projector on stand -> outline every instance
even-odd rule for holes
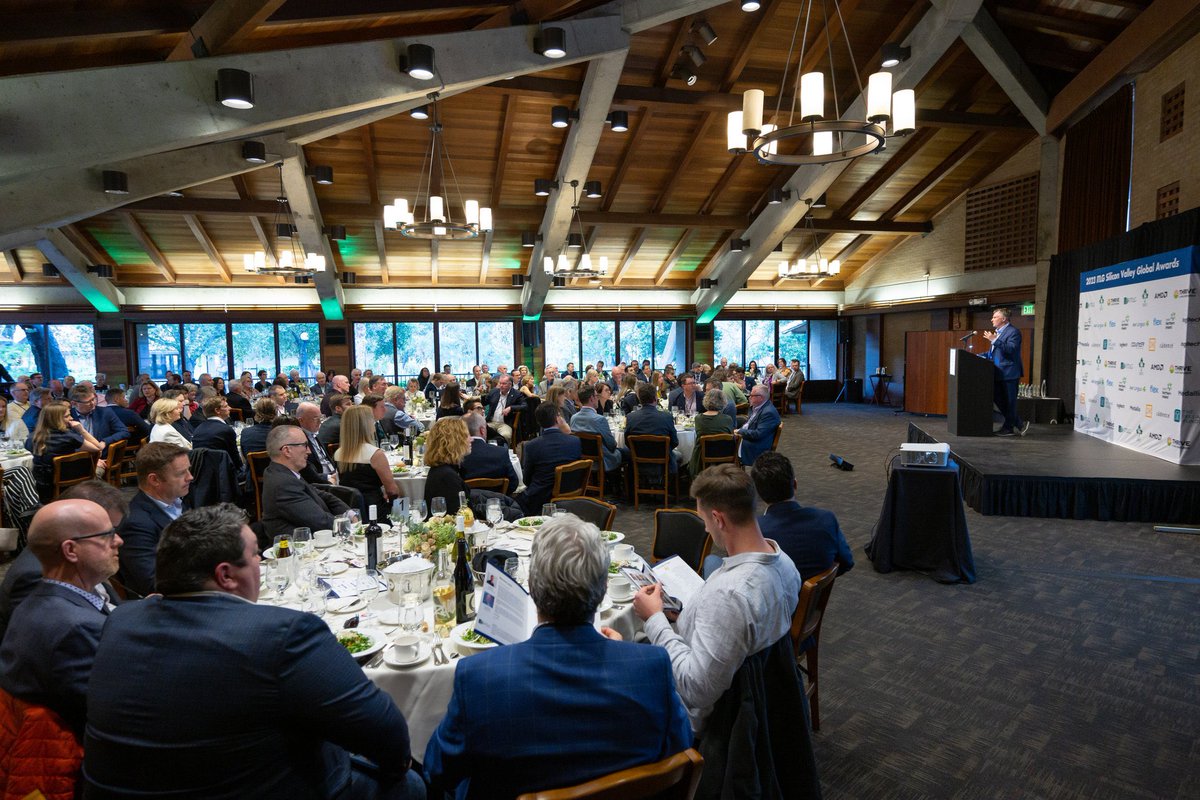
[[[944,467],[948,465],[950,446],[946,443],[905,443],[900,445],[900,462],[904,466]]]

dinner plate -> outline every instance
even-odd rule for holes
[[[388,643],[387,635],[382,629],[370,627],[360,627],[336,632],[335,636],[340,640],[350,634],[357,633],[366,636],[372,641],[367,649],[351,654],[357,661],[368,658],[383,649]]]
[[[416,655],[409,659],[403,659],[399,656],[396,648],[390,648],[385,651],[383,658],[384,663],[390,667],[400,669],[416,666],[423,663],[429,659],[432,651],[429,643],[425,641],[421,641],[418,645],[418,650]]]
[[[330,577],[341,574],[347,571],[349,567],[345,562],[325,562],[317,565],[317,575],[320,577]]]
[[[353,613],[363,609],[367,606],[366,599],[359,597],[354,597],[350,598],[333,598],[327,605],[327,612],[338,614]]]
[[[340,543],[335,539],[327,544],[318,543],[314,541],[314,544],[317,549],[324,550],[336,546]]]
[[[605,613],[613,608],[613,602],[606,594],[597,609],[597,613],[601,614]]]
[[[547,518],[542,515],[531,516],[523,517],[515,521],[516,526],[526,532],[534,532],[540,528],[545,522]]]
[[[468,642],[463,639],[463,634],[474,626],[474,620],[457,625],[451,632],[449,638],[464,656],[473,654],[499,646],[489,640],[484,640],[476,642]]]
[[[626,538],[624,534],[619,532],[606,530],[601,532],[601,534],[607,547],[611,550],[615,545],[621,542]]]

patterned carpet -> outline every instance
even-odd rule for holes
[[[905,440],[908,415],[862,406],[808,404],[802,417],[786,416],[781,448],[793,461],[800,476],[800,501],[834,510],[856,555],[856,568],[835,583],[822,634],[822,730],[814,735],[826,798],[1200,798],[1200,535],[1155,534],[1148,525],[980,516],[967,510],[978,578],[972,586],[945,586],[913,573],[875,574],[864,553],[883,500],[887,454]],[[616,524],[645,556],[650,551],[653,512],[644,505],[638,512],[622,507]],[[840,472],[828,465],[831,451],[856,464],[853,473]]]

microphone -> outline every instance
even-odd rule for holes
[[[964,336],[960,338],[960,342],[965,342],[973,337],[978,334],[978,331],[972,331]]]

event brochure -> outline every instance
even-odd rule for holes
[[[649,568],[643,563],[641,567],[623,566],[620,572],[631,580],[635,591],[643,587],[658,583],[662,585],[663,610],[678,612],[692,600],[704,581],[687,563],[677,556],[672,556]]]
[[[492,563],[487,563],[483,586],[476,590],[476,616],[473,628],[475,632],[502,645],[525,641],[531,636],[537,624],[537,609],[529,594],[516,580]]]

